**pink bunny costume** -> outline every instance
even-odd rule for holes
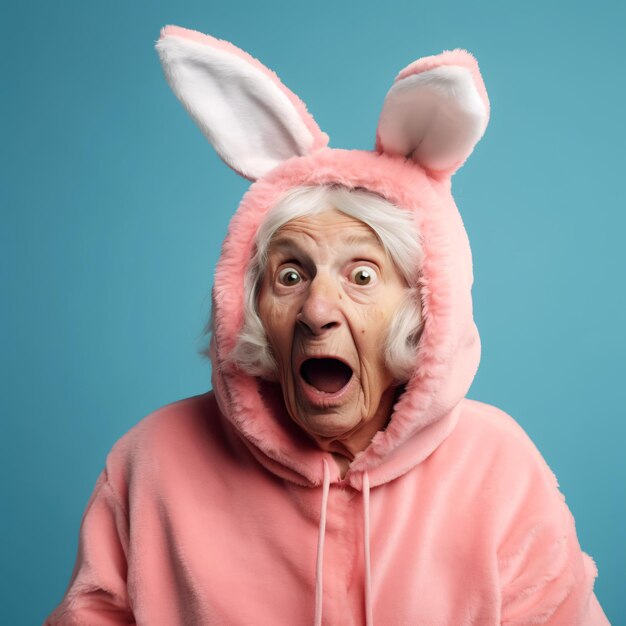
[[[216,272],[214,291],[214,332],[212,337],[213,391],[171,404],[144,418],[113,446],[84,515],[77,561],[66,595],[46,624],[289,625],[415,625],[426,626],[505,625],[602,626],[609,623],[593,592],[596,565],[580,548],[572,517],[554,475],[528,437],[512,418],[493,406],[465,398],[478,367],[481,345],[472,314],[472,263],[469,242],[451,192],[451,175],[461,166],[485,131],[490,111],[487,95],[475,58],[461,49],[417,60],[399,73],[383,104],[373,151],[333,149],[303,104],[268,68],[230,43],[170,25],[162,31],[157,47],[169,84],[226,164],[253,182],[231,222]],[[244,273],[254,251],[254,236],[267,211],[294,186],[327,184],[368,189],[414,215],[423,239],[424,259],[418,280],[424,321],[414,372],[394,407],[390,422],[352,462],[343,479],[329,453],[316,449],[286,415],[279,386],[241,372],[229,358],[243,323]]]

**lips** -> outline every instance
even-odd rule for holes
[[[300,367],[300,375],[306,383],[320,393],[332,395],[337,394],[346,387],[352,378],[353,373],[351,368],[346,364],[338,359],[330,357],[322,358],[310,358],[303,361]]]

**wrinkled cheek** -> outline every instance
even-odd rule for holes
[[[293,376],[293,375],[290,369],[282,370],[280,383],[284,402],[288,412],[297,423],[299,415],[298,402]]]
[[[361,362],[362,378],[361,382],[364,395],[372,401],[376,401],[376,397],[386,390],[393,383],[393,379],[387,368],[385,362],[383,348],[384,350],[385,337],[373,336],[371,342],[367,341],[367,345],[361,345]]]
[[[265,332],[272,350],[274,353],[275,357],[279,363],[284,360],[284,349],[285,339],[284,324],[276,323],[276,321],[272,319],[272,323],[264,324]]]
[[[386,335],[366,327],[359,338],[357,348],[362,364],[371,370],[379,367],[384,361],[384,349],[386,341]]]
[[[283,393],[286,394],[289,390],[293,388],[293,376],[292,367],[291,346],[290,342],[279,341],[275,341],[270,342],[276,364],[277,363],[279,375],[279,382],[283,388]]]

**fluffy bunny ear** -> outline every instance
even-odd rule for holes
[[[325,146],[329,137],[321,131],[301,100],[283,85],[277,76],[253,57],[230,43],[193,31],[174,26],[164,27],[156,46],[167,80],[174,92],[223,160],[238,173],[251,180],[257,179],[284,161],[294,156],[303,156]]]
[[[377,151],[409,157],[433,174],[450,175],[462,165],[484,133],[488,122],[490,107],[486,90],[476,61],[472,55],[464,50],[457,49],[417,60],[399,73],[385,99],[379,121],[376,138]]]

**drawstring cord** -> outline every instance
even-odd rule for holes
[[[315,614],[314,626],[322,626],[323,581],[323,563],[327,507],[330,484],[330,473],[327,461],[323,459],[324,469],[322,499],[319,527],[316,569]],[[369,503],[370,489],[369,476],[366,470],[363,476],[363,485],[362,489],[363,501],[363,531],[365,572],[364,581],[365,612],[366,626],[373,626],[373,614],[371,602],[371,567],[370,544],[370,514]]]
[[[370,491],[369,476],[366,470],[363,476],[363,485],[362,489],[363,499],[364,527],[364,552],[365,570],[364,585],[365,607],[366,626],[373,626],[373,617],[371,601],[371,570],[370,547],[370,522],[369,501]]]
[[[330,483],[329,468],[326,459],[323,459],[324,471],[323,484],[322,503],[319,526],[316,571],[316,593],[315,616],[315,626],[321,626],[322,622],[323,577],[323,557],[325,537],[326,516],[329,488]]]

